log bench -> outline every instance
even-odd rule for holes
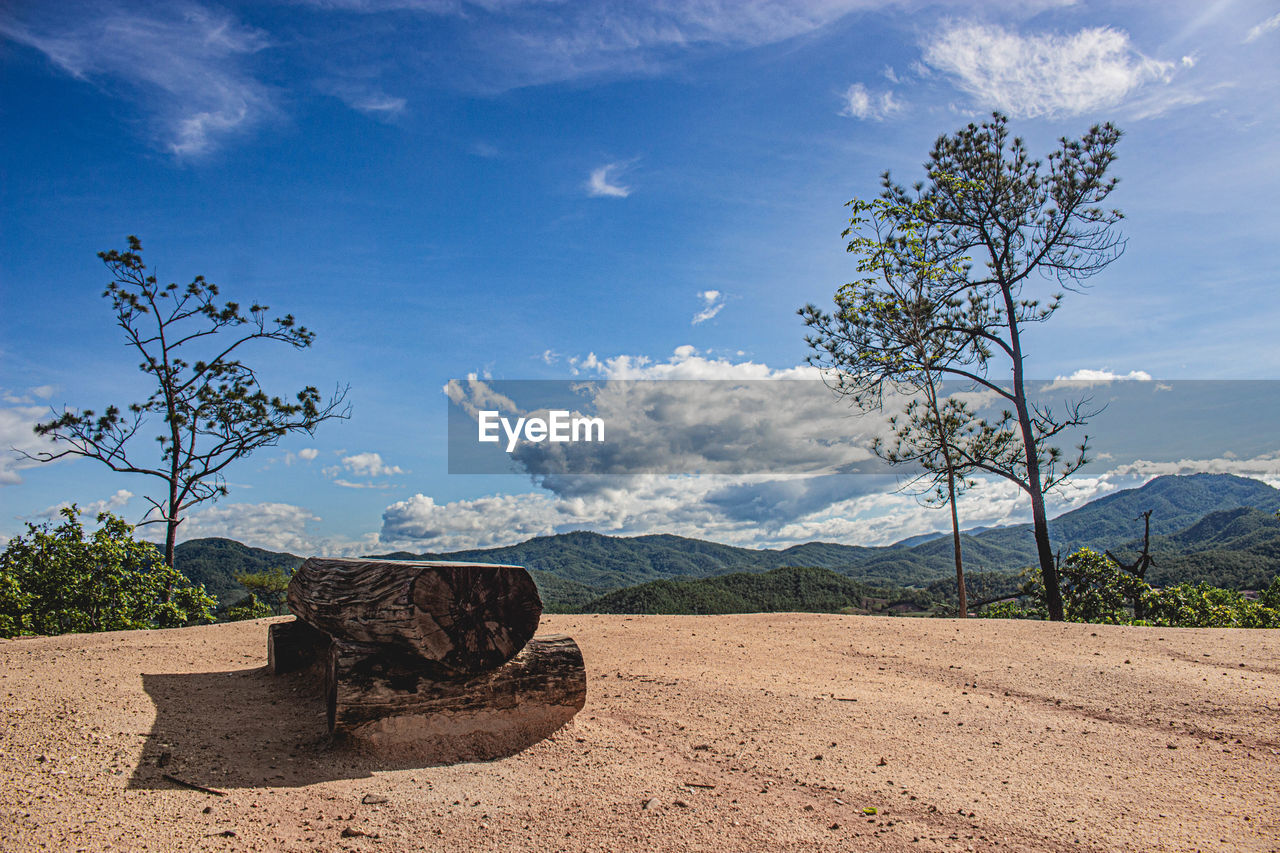
[[[287,600],[296,620],[271,624],[268,634],[268,666],[277,675],[306,670],[311,678],[323,679],[329,730],[334,737],[365,747],[407,750],[441,762],[499,757],[540,740],[572,718],[585,704],[586,676],[582,653],[571,638],[561,635],[534,637],[543,606],[530,574],[523,567],[474,563],[310,558],[297,570],[288,587]]]

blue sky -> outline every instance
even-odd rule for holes
[[[473,374],[501,379],[791,377],[807,355],[796,307],[829,299],[855,273],[841,238],[847,199],[874,195],[882,170],[912,182],[934,138],[1000,108],[1037,153],[1103,119],[1123,127],[1115,202],[1124,212],[1128,252],[1029,338],[1029,372],[1042,378],[1271,379],[1280,375],[1280,248],[1280,9],[1249,2],[943,4],[831,0],[732,2],[326,0],[247,4],[13,2],[0,9],[0,211],[0,446],[37,450],[29,428],[52,407],[99,408],[147,393],[100,294],[107,277],[95,254],[137,234],[165,281],[205,275],[231,297],[294,313],[319,335],[306,353],[259,351],[267,391],[350,384],[353,418],[259,452],[230,472],[231,495],[191,515],[179,537],[221,535],[302,554],[496,545],[571,528],[617,533],[673,532],[753,545],[810,540],[882,543],[946,523],[905,496],[827,485],[805,502],[780,499],[769,525],[726,515],[717,497],[744,484],[654,476],[560,491],[522,477],[448,475],[444,383]],[[67,500],[140,518],[154,484],[81,461],[34,466],[9,453],[0,462],[0,535],[14,535]],[[1231,470],[1280,482],[1274,452],[1089,466],[1057,500],[1058,509],[1165,471]],[[964,510],[972,525],[1022,519],[1025,503],[998,484],[971,493]],[[761,494],[793,494],[797,484],[772,483]]]

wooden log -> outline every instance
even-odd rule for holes
[[[469,563],[309,558],[294,574],[287,592],[289,607],[298,617],[344,643],[389,646],[422,658],[439,679],[494,670],[514,657],[535,633],[543,605],[531,576],[523,567]]]
[[[331,639],[329,635],[298,619],[270,624],[268,630],[268,668],[273,674],[280,675],[306,669],[327,659]]]
[[[424,674],[419,662],[404,654],[390,655],[370,645],[335,642],[331,648],[325,682],[330,731],[340,740],[376,750],[409,751],[432,762],[450,763],[462,760],[485,760],[512,754],[546,737],[569,720],[585,705],[586,673],[581,652],[571,637],[549,635],[532,639],[516,657],[497,670],[464,679],[437,681]]]

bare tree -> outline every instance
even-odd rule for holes
[[[1135,619],[1144,619],[1145,611],[1140,591],[1145,581],[1145,576],[1148,569],[1156,564],[1150,553],[1150,520],[1154,510],[1146,510],[1133,520],[1144,519],[1144,535],[1142,551],[1136,560],[1131,563],[1125,563],[1120,560],[1109,551],[1103,553],[1118,567],[1130,574],[1142,583],[1136,585],[1132,597],[1132,605]]]
[[[293,401],[267,395],[260,387],[254,370],[239,360],[245,346],[255,341],[276,341],[303,350],[311,345],[315,333],[298,324],[292,314],[267,321],[268,306],[255,304],[245,311],[235,302],[215,303],[219,288],[199,275],[183,289],[175,283],[161,286],[143,262],[139,238],[130,235],[128,250],[98,253],[114,278],[103,294],[109,301],[129,346],[143,357],[139,368],[155,382],[156,389],[145,401],[122,408],[109,404],[100,416],[91,410],[63,412],[34,428],[37,434],[51,438],[60,449],[24,456],[43,462],[75,455],[97,460],[114,471],[147,475],[159,479],[166,489],[160,497],[145,496],[151,507],[142,523],[166,524],[165,563],[172,566],[178,526],[189,508],[228,493],[223,471],[234,462],[296,430],[311,434],[325,420],[350,417],[345,388],[338,389],[326,402],[312,385],[300,390]],[[160,460],[152,465],[141,461],[136,439],[151,437],[160,444]],[[191,362],[190,350],[206,345],[206,356]]]

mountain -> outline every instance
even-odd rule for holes
[[[538,537],[512,546],[441,553],[413,554],[402,551],[381,556],[392,559],[449,560],[508,563],[538,570],[603,591],[617,589],[653,580],[708,577],[732,571],[763,571],[788,565],[833,567],[853,565],[882,549],[826,543],[809,543],[780,550],[743,548],[667,534],[657,534],[634,537],[614,537],[584,530],[544,537]]]
[[[906,605],[911,612],[926,612],[936,601],[924,591],[872,587],[826,569],[788,567],[757,573],[740,572],[693,580],[659,580],[611,592],[584,605],[581,610],[588,613],[645,614],[720,614],[766,612],[850,612],[870,603],[882,611],[896,605]]]
[[[1203,582],[1234,589],[1264,589],[1280,571],[1280,520],[1273,514],[1249,507],[1211,512],[1189,527],[1171,535],[1152,537],[1151,546],[1154,564],[1148,572],[1147,581],[1157,587],[1185,581],[1196,583]],[[1141,541],[1132,541],[1125,549],[1113,551],[1121,560],[1132,561],[1140,551]]]
[[[234,580],[234,575],[268,570],[277,567],[285,568],[291,572],[301,565],[303,558],[291,554],[275,552],[248,546],[231,539],[219,538],[190,539],[175,546],[174,566],[190,580],[201,584],[224,605],[234,603],[248,592]]]
[[[824,568],[865,584],[921,587],[955,575],[950,536],[928,535],[924,541],[905,540],[883,548],[813,542],[782,549],[749,549],[666,534],[620,537],[580,531],[532,539],[507,547],[421,554],[402,552],[382,556],[387,558],[453,560],[523,565],[532,572],[549,610],[578,608],[606,593],[653,581],[708,578],[733,573],[761,573],[791,565]],[[1139,513],[1152,509],[1153,548],[1158,560],[1148,579],[1157,586],[1185,579],[1238,588],[1264,587],[1280,568],[1278,521],[1269,515],[1280,505],[1280,490],[1250,479],[1224,474],[1157,477],[1142,487],[1115,492],[1055,518],[1049,524],[1055,548],[1067,553],[1085,545],[1101,550],[1130,547],[1141,530]],[[302,562],[298,556],[252,548],[227,539],[199,539],[179,544],[176,557],[178,568],[224,600],[243,593],[233,574],[281,565],[291,570]],[[1014,573],[1037,561],[1030,524],[966,531],[961,539],[968,572]]]

